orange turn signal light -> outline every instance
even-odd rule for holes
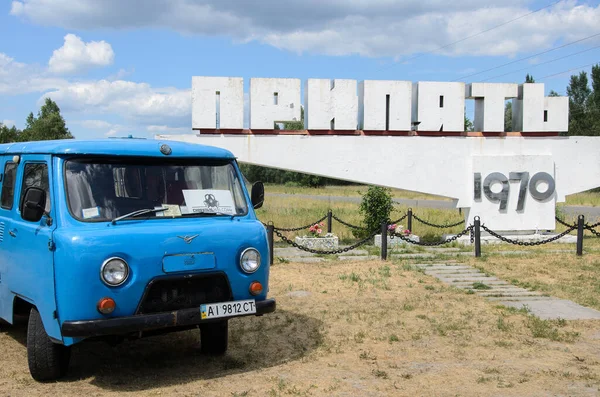
[[[263,287],[261,283],[256,281],[255,281],[251,283],[249,289],[250,294],[254,296],[258,295],[263,292]]]
[[[99,300],[97,306],[98,311],[102,314],[108,314],[112,313],[115,309],[116,305],[115,301],[111,298],[106,298],[106,297]]]

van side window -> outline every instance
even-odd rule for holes
[[[48,213],[50,210],[50,197],[49,190],[48,169],[46,163],[25,163],[23,183],[21,190],[20,206],[22,206],[26,190],[31,187],[37,187],[46,191],[46,204],[45,208]]]
[[[11,210],[13,206],[14,196],[15,179],[16,173],[17,165],[11,162],[7,162],[5,166],[4,173],[4,180],[2,186],[1,197],[0,199],[1,203],[1,207],[8,210]]]

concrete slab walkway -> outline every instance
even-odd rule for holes
[[[432,276],[449,285],[473,291],[474,293],[498,304],[519,309],[527,307],[533,315],[543,319],[554,319],[577,320],[600,319],[600,311],[579,305],[572,301],[554,298],[536,291],[532,291],[515,286],[507,282],[486,274],[471,266],[452,264],[418,264],[414,266],[423,270],[425,274]]]

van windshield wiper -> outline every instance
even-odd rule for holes
[[[180,216],[185,217],[192,217],[213,216],[224,216],[228,215],[220,212],[196,212],[194,213],[189,213],[183,214]]]
[[[133,211],[127,214],[112,219],[111,223],[114,225],[118,221],[128,218],[132,218],[147,214],[161,212],[163,212],[167,209],[163,208],[152,208],[150,209],[144,209]]]

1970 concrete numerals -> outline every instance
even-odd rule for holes
[[[525,200],[528,190],[533,198],[538,201],[544,201],[552,197],[555,191],[555,182],[553,177],[549,174],[545,172],[539,172],[535,174],[530,178],[529,172],[510,172],[508,178],[503,174],[498,172],[494,172],[487,175],[482,183],[482,177],[481,173],[474,173],[474,200],[481,200],[482,196],[481,194],[482,190],[486,198],[495,203],[499,203],[499,211],[505,211],[507,207],[510,189],[510,182],[519,182],[519,193],[516,211],[524,211]],[[496,192],[492,191],[491,186],[496,183],[500,183],[502,187],[500,191]],[[538,190],[540,182],[547,184],[547,189],[543,191]]]

